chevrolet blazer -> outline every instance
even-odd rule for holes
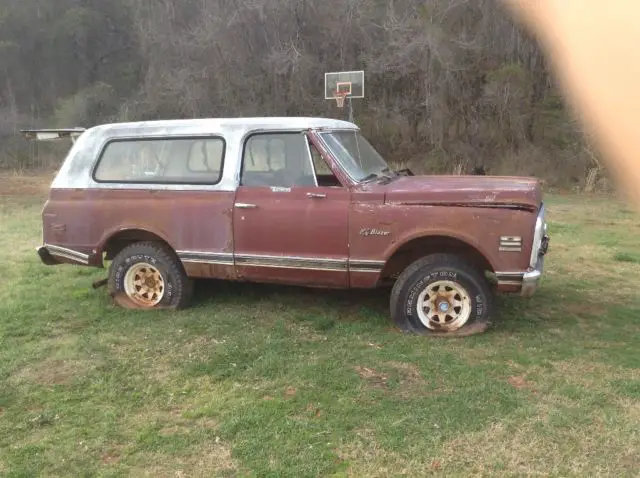
[[[53,182],[42,213],[43,242],[37,251],[44,265],[69,264],[109,268],[108,291],[119,306],[145,309],[186,307],[191,299],[193,279],[204,278],[336,288],[390,288],[390,316],[403,331],[431,335],[453,335],[489,322],[493,312],[492,299],[495,293],[515,293],[529,298],[538,286],[549,241],[540,184],[533,178],[477,176],[419,176],[394,172],[353,123],[323,118],[246,118],[175,120],[100,125],[89,129],[26,131],[28,137],[39,139],[72,137],[75,141]]]

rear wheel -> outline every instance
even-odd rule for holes
[[[193,287],[192,282],[187,276],[179,260],[169,248],[161,244],[152,242],[140,242],[125,247],[121,252],[117,254],[110,266],[108,284],[110,294],[118,305],[125,308],[146,309],[169,308],[179,309],[187,306],[191,298]]]
[[[482,332],[489,326],[492,296],[488,282],[481,272],[470,266],[456,256],[447,254],[434,254],[418,260],[409,266],[399,277],[392,290],[390,304],[392,318],[398,327],[407,332],[426,335],[447,336],[459,336]]]

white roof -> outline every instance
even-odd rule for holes
[[[240,168],[243,143],[249,133],[265,131],[303,131],[309,129],[346,130],[360,130],[354,123],[334,119],[311,117],[257,117],[253,118],[219,118],[197,119],[161,120],[106,124],[93,127],[82,133],[74,144],[52,184],[52,188],[114,188],[175,189],[224,190],[231,191],[235,189]],[[220,183],[211,186],[185,185],[130,185],[115,183],[96,183],[91,176],[91,171],[97,157],[106,143],[115,139],[128,138],[179,136],[199,136],[202,135],[219,135],[224,137],[226,143],[224,172]]]
[[[311,128],[318,129],[359,129],[356,125],[350,122],[329,118],[311,117],[236,117],[232,118],[175,119],[171,120],[157,120],[107,124],[96,126],[87,130],[88,133],[109,137],[131,135],[136,136],[140,134],[207,134],[227,132],[231,130],[240,131],[248,131],[264,129],[275,130],[302,130]]]

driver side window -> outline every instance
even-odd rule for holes
[[[305,134],[294,132],[292,133],[260,133],[252,135],[246,140],[244,149],[241,179],[241,185],[247,186],[266,187],[305,187],[317,185]]]

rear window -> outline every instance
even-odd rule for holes
[[[204,138],[191,138],[124,140],[117,140],[109,142],[102,153],[94,173],[94,179],[99,182],[160,183],[204,184],[216,184],[221,180],[225,151],[225,141],[219,137],[208,137]]]

